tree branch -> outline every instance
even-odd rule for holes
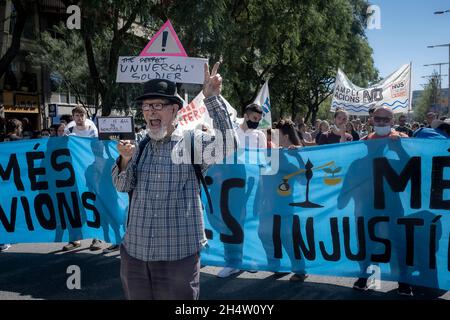
[[[102,97],[104,96],[106,90],[101,80],[97,69],[93,50],[92,43],[90,38],[87,34],[83,34],[83,39],[84,41],[87,60],[90,73],[91,76],[95,87]]]
[[[114,24],[113,28],[114,28],[113,38],[111,42],[110,52],[108,66],[108,71],[110,75],[114,73],[117,65],[117,61],[119,54],[119,52],[121,41],[125,34],[130,28],[135,21],[138,13],[142,10],[142,1],[138,1],[138,2],[134,8],[130,17],[125,23],[122,28],[118,29],[117,28],[120,12],[120,8],[116,7],[114,9]]]

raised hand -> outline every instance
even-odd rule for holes
[[[346,135],[346,126],[347,125],[343,124],[337,127],[339,132],[339,134],[342,138],[343,137]]]
[[[205,97],[217,96],[220,95],[222,87],[222,77],[217,73],[220,63],[221,62],[216,62],[212,69],[211,73],[209,72],[209,68],[208,64],[204,64],[204,76],[203,93]]]
[[[133,144],[128,140],[120,140],[118,145],[118,149],[119,153],[125,161],[126,160],[130,160],[132,157],[134,153],[136,148],[134,144]]]

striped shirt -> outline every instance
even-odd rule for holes
[[[184,154],[187,148],[184,137],[174,133],[171,137],[167,137],[159,141],[150,140],[145,147],[138,164],[136,164],[138,152],[135,152],[125,170],[119,173],[118,160],[112,169],[113,183],[119,192],[133,192],[130,206],[127,230],[122,243],[131,256],[142,261],[173,261],[182,259],[199,251],[206,243],[203,218],[203,208],[200,195],[200,186],[192,164],[178,164],[172,161],[172,153]],[[233,152],[233,144],[227,146],[225,130],[229,133],[228,138],[235,138],[230,120],[225,104],[220,97],[215,96],[204,99],[215,129],[221,131],[222,135],[217,134],[213,135],[198,130],[194,131],[196,157],[200,153],[203,173],[213,163],[214,152],[205,152],[216,147],[222,147],[221,153],[227,155]],[[216,136],[224,138],[219,140]]]

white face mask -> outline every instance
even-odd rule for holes
[[[384,136],[388,135],[391,131],[391,127],[389,126],[379,127],[381,126],[374,126],[374,130],[377,135],[380,136]]]

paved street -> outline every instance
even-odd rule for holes
[[[81,248],[72,252],[61,252],[62,244],[55,243],[45,244],[21,244],[15,245],[9,250],[0,254],[0,300],[69,299],[124,299],[119,276],[120,258],[118,252],[104,255],[100,252],[91,252],[88,248],[90,241],[84,240]],[[368,299],[372,300],[387,299],[399,299],[396,293],[396,283],[390,282],[382,282],[381,291],[357,292],[351,288],[355,278],[344,278],[309,276],[304,283],[289,282],[289,275],[279,278],[268,272],[249,273],[244,272],[228,279],[220,279],[215,276],[220,268],[207,266],[202,268],[201,281],[201,299],[205,300],[212,299],[281,299],[285,300],[322,299],[340,300],[345,299]],[[70,274],[65,273],[70,265],[76,265],[80,267],[81,273],[81,289],[69,290],[65,284]],[[441,299],[450,300],[450,293],[441,291],[422,288],[418,288],[418,292],[413,299]]]

